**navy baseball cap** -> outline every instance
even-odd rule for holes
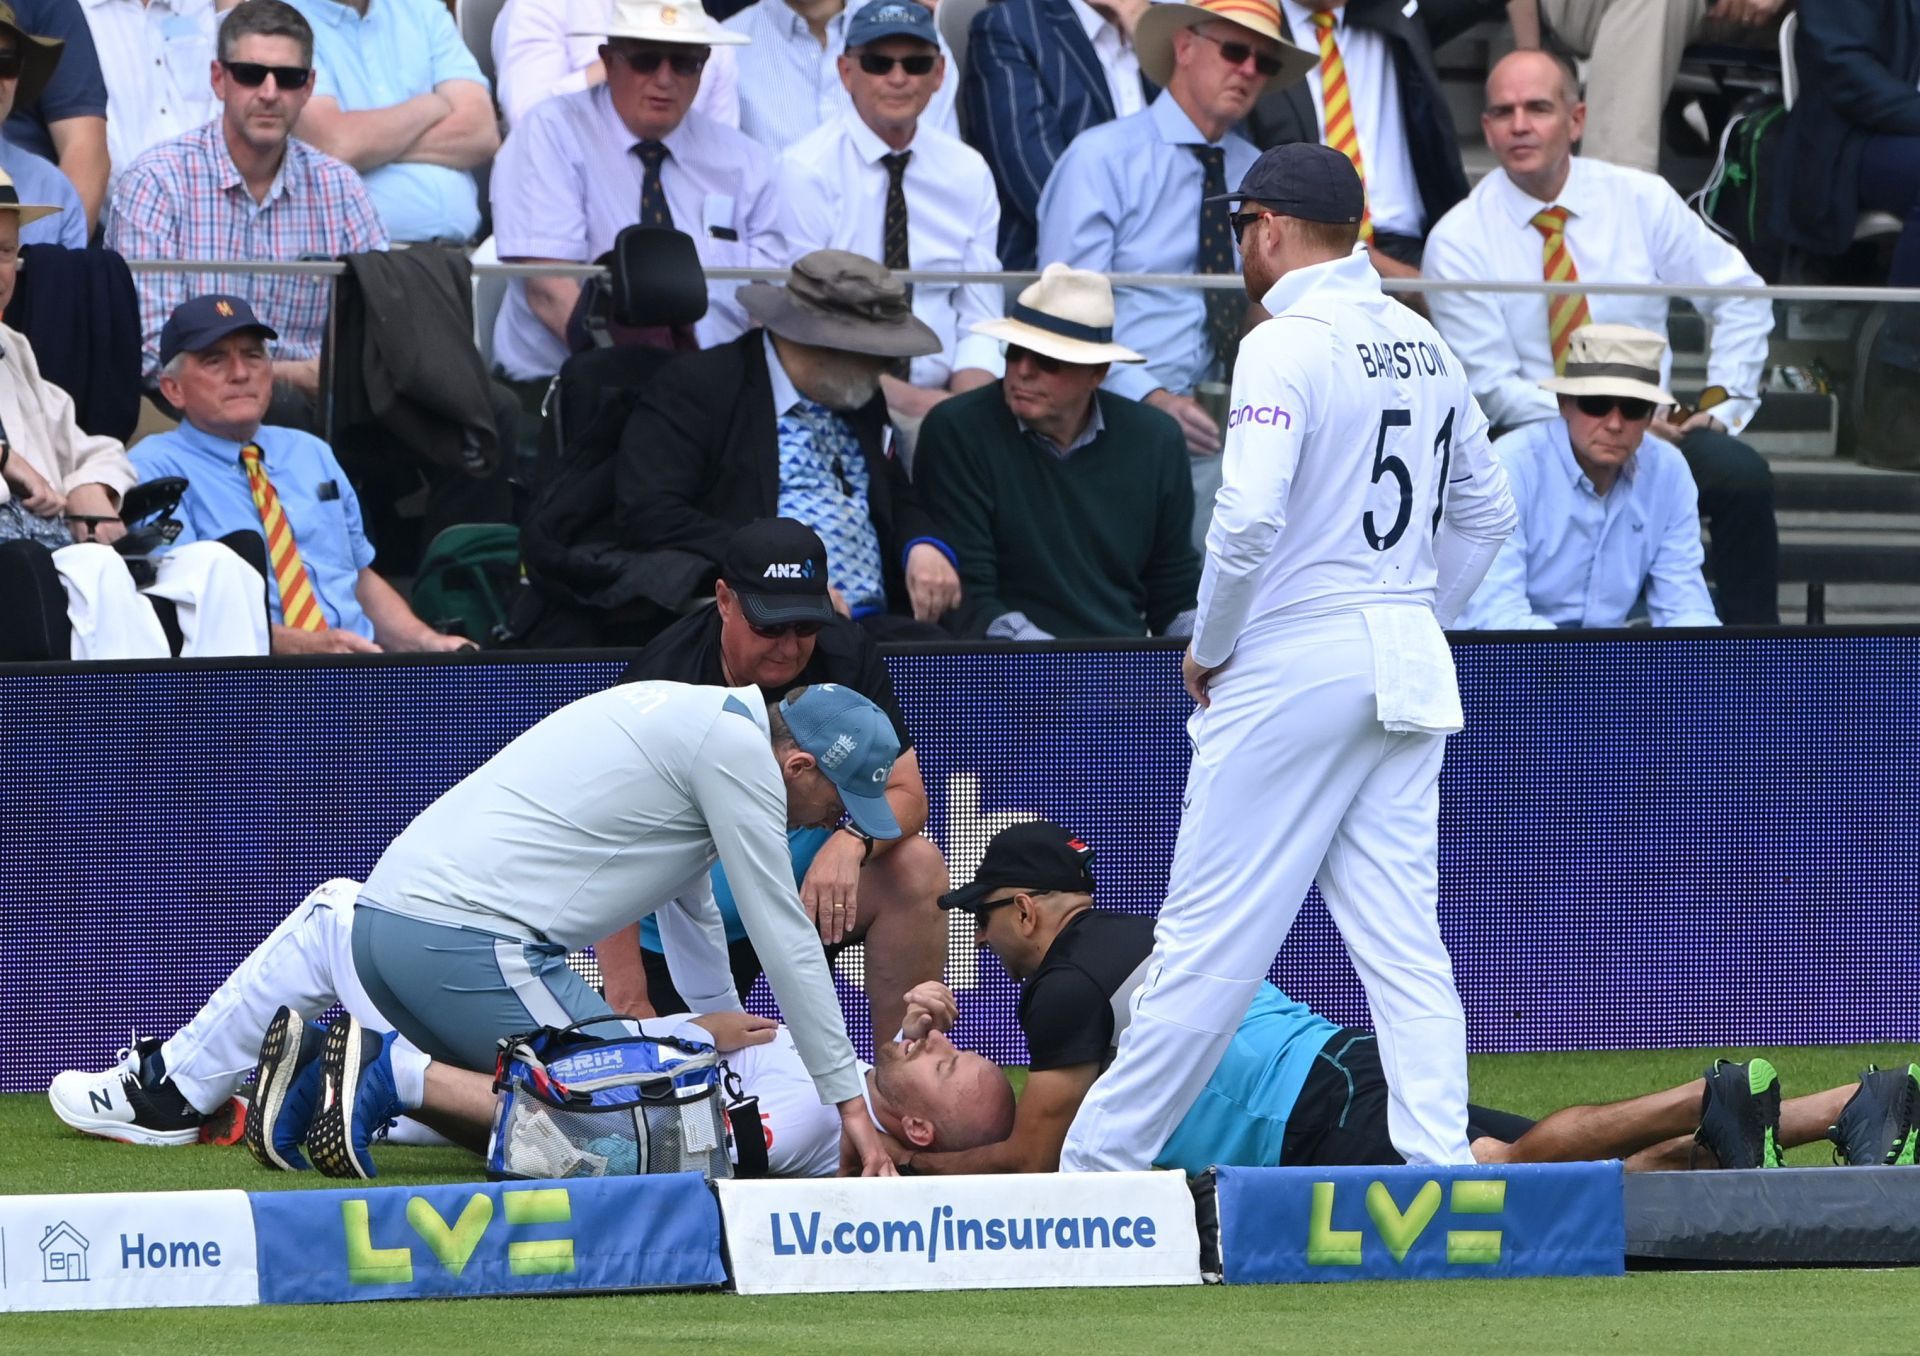
[[[779,707],[797,746],[814,757],[823,773],[833,782],[855,827],[872,838],[887,840],[900,838],[902,831],[883,793],[894,763],[902,748],[888,716],[864,696],[843,685],[824,683],[809,686],[783,699]]]
[[[1207,202],[1254,201],[1279,214],[1309,221],[1344,224],[1361,222],[1365,209],[1365,193],[1359,176],[1346,154],[1319,143],[1297,142],[1275,146],[1262,153],[1249,169],[1236,191],[1207,198]]]
[[[912,0],[871,0],[854,14],[847,28],[845,47],[851,50],[888,37],[903,37],[917,39],[937,47],[939,42],[938,32],[933,13],[929,8]]]
[[[942,909],[984,912],[982,901],[995,889],[1014,888],[1040,893],[1053,891],[1092,894],[1094,885],[1090,868],[1094,849],[1056,824],[1043,820],[1011,826],[994,835],[971,884],[943,895],[938,902]]]
[[[233,295],[210,294],[191,298],[179,305],[165,323],[159,340],[159,358],[163,365],[182,352],[199,352],[235,332],[249,330],[257,332],[269,339],[278,339],[278,333],[259,319],[245,299]]]
[[[769,626],[799,622],[829,623],[836,615],[829,596],[827,552],[819,535],[803,522],[789,518],[758,518],[735,531],[726,544],[720,576],[733,590],[750,625]]]

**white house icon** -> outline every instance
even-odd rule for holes
[[[68,1223],[62,1221],[47,1228],[39,1245],[43,1263],[43,1283],[88,1282],[87,1257],[90,1242]]]

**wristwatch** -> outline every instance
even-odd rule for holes
[[[872,836],[865,833],[856,826],[850,822],[844,822],[837,826],[838,830],[846,832],[855,837],[863,843],[864,848],[861,866],[866,865],[873,855],[876,840]]]

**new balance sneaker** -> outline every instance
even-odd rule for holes
[[[349,1016],[335,1022],[328,1030],[320,1060],[321,1080],[320,1098],[306,1140],[307,1153],[315,1168],[328,1177],[369,1179],[378,1175],[369,1152],[374,1138],[405,1111],[396,1092],[390,1052],[395,1035],[371,1032]]]
[[[279,1007],[267,1028],[256,1063],[254,1100],[246,1125],[246,1145],[256,1160],[269,1169],[303,1171],[309,1166],[301,1151],[320,1098],[322,1079],[322,1054],[327,1028],[305,1021],[288,1006]]]
[[[114,1067],[95,1075],[71,1070],[57,1074],[48,1088],[48,1098],[59,1120],[82,1133],[138,1145],[168,1147],[197,1143],[205,1117],[185,1099],[166,1076],[161,1056],[162,1040],[133,1038]]]
[[[1722,1168],[1778,1167],[1783,1163],[1778,1134],[1781,1095],[1778,1076],[1770,1062],[1757,1058],[1745,1064],[1719,1059],[1706,1070],[1701,1123],[1695,1137],[1696,1143],[1712,1152]]]
[[[1910,1064],[1903,1068],[1883,1070],[1871,1065],[1860,1075],[1859,1086],[1827,1133],[1835,1145],[1835,1162],[1850,1165],[1913,1165],[1916,1161],[1916,1144],[1920,1134],[1920,1065]]]

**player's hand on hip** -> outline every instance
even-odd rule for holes
[[[1202,456],[1217,455],[1221,449],[1221,435],[1217,424],[1198,401],[1160,388],[1149,394],[1143,402],[1172,416],[1180,427],[1190,454]]]
[[[911,548],[906,563],[906,582],[915,620],[933,623],[959,605],[962,594],[961,581],[953,565],[943,551],[924,541]]]
[[[896,1167],[867,1111],[864,1098],[855,1098],[839,1104],[842,1126],[839,1176],[898,1176]]]
[[[1190,648],[1183,656],[1182,673],[1184,686],[1194,701],[1203,708],[1210,706],[1210,686],[1213,678],[1224,665],[1210,667],[1199,663]]]
[[[715,1048],[722,1053],[729,1053],[749,1046],[767,1044],[775,1039],[779,1025],[776,1021],[744,1012],[714,1012],[695,1017],[693,1022],[711,1034]]]
[[[932,980],[917,985],[905,995],[906,1013],[902,1029],[907,1041],[921,1040],[932,1030],[950,1031],[957,1021],[957,1003],[951,990],[942,981]]]
[[[866,845],[851,833],[834,831],[817,853],[800,888],[801,901],[809,918],[817,928],[824,944],[840,943],[854,928],[858,918],[857,888]]]

